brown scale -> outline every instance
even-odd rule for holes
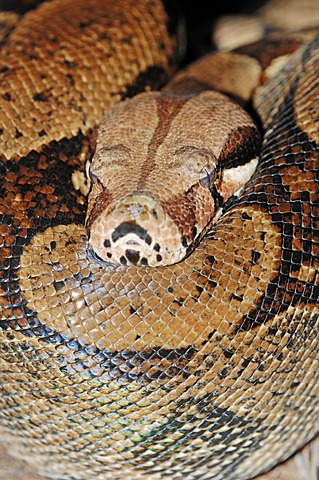
[[[83,226],[85,205],[83,197],[73,190],[70,178],[73,171],[83,164],[82,152],[88,152],[89,126],[79,141],[77,125],[64,142],[48,145],[45,135],[35,135],[35,147],[41,151],[20,159],[18,154],[0,166],[5,196],[1,193],[1,250],[0,415],[1,440],[9,452],[29,462],[50,478],[86,480],[91,478],[148,480],[208,478],[245,480],[284,459],[316,433],[318,414],[318,185],[318,129],[304,119],[312,116],[306,102],[318,97],[318,77],[312,74],[318,64],[318,46],[317,42],[294,55],[294,63],[283,72],[283,82],[274,79],[257,97],[256,103],[261,117],[268,119],[260,167],[239,202],[229,210],[201,243],[196,251],[183,262],[166,268],[103,267],[88,260],[86,231]],[[5,154],[15,146],[28,153],[25,133],[19,124],[20,137],[10,141]],[[273,96],[272,109],[263,103],[266,88]],[[312,88],[304,88],[301,73],[308,79]],[[290,84],[297,85],[294,102],[290,93]],[[282,125],[293,126],[283,135]],[[246,101],[246,92],[234,93]],[[223,56],[217,54],[217,71]],[[44,97],[37,97],[39,104],[45,106]],[[59,140],[53,127],[51,139]],[[54,118],[65,121],[64,112]],[[73,137],[79,148],[73,152]],[[282,107],[287,99],[291,110]],[[36,31],[30,18],[32,36]],[[293,143],[302,140],[301,149]],[[260,71],[253,60],[253,71]],[[274,151],[277,142],[282,148]]]
[[[96,126],[110,105],[124,97],[134,84],[136,92],[144,89],[147,84],[148,71],[157,70],[159,82],[164,80],[166,71],[174,58],[174,40],[167,35],[164,10],[161,6],[152,2],[128,3],[125,9],[116,3],[91,0],[84,5],[75,1],[61,1],[45,4],[39,9],[26,15],[12,34],[8,43],[1,53],[2,75],[0,98],[2,134],[1,139],[2,155],[10,159],[14,151],[16,159],[33,149],[38,150],[52,141],[76,135],[81,129],[83,133]],[[145,19],[142,28],[139,21],[142,15]],[[121,22],[127,24],[128,28],[120,29]],[[131,31],[137,32],[136,36],[132,36]],[[62,126],[59,119],[64,118]],[[108,67],[112,73],[108,76]],[[77,58],[80,50],[81,58]]]

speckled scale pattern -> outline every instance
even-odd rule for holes
[[[260,166],[239,201],[232,207],[184,262],[167,268],[103,267],[87,259],[87,235],[83,224],[86,205],[84,196],[74,190],[71,180],[74,170],[80,169],[91,151],[89,122],[74,133],[64,122],[65,116],[59,110],[53,117],[65,128],[62,141],[56,135],[53,121],[51,141],[41,143],[35,129],[34,151],[27,152],[31,144],[8,139],[1,156],[0,223],[1,238],[0,251],[0,420],[1,440],[12,454],[27,460],[48,477],[63,480],[118,479],[131,478],[135,480],[202,479],[245,480],[285,458],[317,433],[319,383],[318,268],[318,142],[314,111],[318,95],[318,39],[295,54],[283,74],[282,81],[275,78],[263,86],[255,101],[261,117],[268,118]],[[270,110],[264,100],[269,93],[273,99]]]
[[[0,95],[1,107],[1,135],[2,155],[6,158],[11,158],[14,151],[17,158],[67,136],[69,138],[95,127],[110,106],[128,94],[136,93],[155,81],[155,70],[158,83],[163,82],[176,55],[174,40],[167,34],[168,19],[161,4],[145,1],[127,3],[124,9],[118,2],[91,0],[85,2],[55,0],[44,4],[38,9],[27,14],[10,36],[10,40],[0,53],[2,78]],[[62,128],[59,118],[64,119]]]

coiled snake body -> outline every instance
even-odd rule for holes
[[[224,214],[186,258],[173,265],[157,267],[101,264],[88,255],[85,221],[86,199],[80,190],[85,161],[92,155],[93,130],[111,104],[163,79],[176,54],[173,28],[160,2],[143,0],[122,2],[54,0],[27,15],[9,37],[1,53],[1,106],[0,281],[1,335],[0,374],[0,437],[10,451],[28,460],[52,479],[247,479],[286,458],[318,432],[319,327],[318,322],[319,205],[318,196],[318,98],[319,38],[301,46],[298,40],[288,45],[289,59],[276,75],[268,68],[273,47],[261,57],[262,64],[243,53],[211,56],[209,73],[200,62],[188,72],[188,85],[194,86],[194,72],[199,73],[200,90],[212,86],[226,63],[238,69],[220,89],[245,103],[261,77],[262,85],[255,91],[254,102],[263,127],[262,155],[255,173],[238,199],[227,204]],[[246,61],[251,71],[237,89],[234,82]],[[93,207],[95,217],[100,214],[108,193],[103,193],[99,205]]]

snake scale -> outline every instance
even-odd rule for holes
[[[181,262],[165,266],[105,264],[89,253],[85,220],[87,205],[84,176],[86,161],[92,157],[96,139],[95,128],[109,107],[123,98],[164,84],[178,56],[176,12],[171,2],[152,0],[52,0],[27,13],[2,44],[0,70],[0,234],[0,440],[12,454],[28,460],[42,474],[61,480],[118,479],[205,479],[244,480],[268,469],[295,452],[318,432],[319,394],[319,278],[319,148],[319,39],[315,36],[306,44],[298,35],[282,48],[276,38],[268,49],[255,46],[229,54],[216,53],[196,63],[170,83],[179,104],[172,110],[166,102],[157,110],[165,129],[159,133],[145,115],[145,127],[154,128],[155,148],[147,151],[151,160],[168,135],[172,123],[186,105],[182,89],[194,88],[199,96],[209,88],[218,88],[245,105],[252,97],[264,135],[257,169],[239,196],[226,201],[222,215]],[[188,117],[184,139],[209,137],[210,131],[198,129],[197,119]],[[212,179],[208,161],[200,190],[220,200],[221,194],[206,185]],[[106,190],[90,208],[94,218],[99,217],[109,195]],[[168,187],[161,186],[158,174],[159,189],[174,197],[175,186],[170,176]],[[229,168],[238,157],[230,149],[223,153]],[[116,177],[124,189],[135,173],[128,170],[125,177]],[[157,246],[141,228],[137,233],[158,253]],[[180,194],[173,216],[184,209]],[[223,78],[222,72],[231,65],[236,73]],[[127,165],[115,158],[109,178],[117,165]],[[272,60],[280,54],[282,60],[273,67]],[[96,171],[92,163],[91,179],[96,182]]]

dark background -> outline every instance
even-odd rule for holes
[[[188,35],[188,56],[190,60],[207,52],[211,47],[211,36],[212,26],[215,19],[224,14],[237,13],[248,14],[253,12],[266,3],[267,0],[225,0],[217,2],[210,0],[178,0],[180,7],[185,11]]]

